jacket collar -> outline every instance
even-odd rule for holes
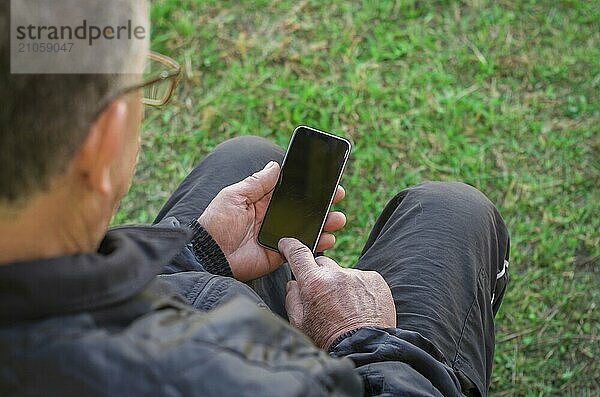
[[[97,252],[81,254],[9,264],[0,266],[0,322],[4,323],[37,318],[45,316],[91,310],[126,300],[136,294],[155,278],[168,262],[184,248],[191,238],[191,231],[183,228],[166,228],[143,226],[115,228],[107,233]]]

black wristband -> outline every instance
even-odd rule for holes
[[[219,246],[209,233],[200,225],[195,218],[188,223],[188,227],[192,229],[194,233],[191,242],[194,254],[205,270],[212,274],[230,277],[234,277],[230,266],[223,252]]]

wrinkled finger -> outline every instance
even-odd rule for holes
[[[317,244],[316,251],[317,252],[322,252],[332,248],[334,246],[336,239],[334,235],[329,233],[322,233]]]
[[[299,283],[301,288],[309,273],[318,269],[318,266],[315,261],[313,254],[309,248],[296,239],[292,238],[284,238],[279,240],[278,247],[279,250],[286,259],[296,279]]]
[[[341,268],[339,264],[338,264],[332,259],[328,257],[324,256],[320,256],[315,259],[318,265],[325,268],[334,269],[339,269]]]
[[[333,204],[336,204],[343,200],[346,194],[345,189],[340,185],[338,185],[333,201]]]
[[[291,325],[301,329],[304,315],[303,311],[303,307],[301,299],[300,291],[297,281],[292,280],[287,283],[286,288],[286,292],[285,305],[289,320]]]
[[[333,232],[341,229],[345,226],[346,222],[346,217],[344,213],[337,211],[333,211],[335,212],[330,212],[327,216],[323,229],[326,232]]]
[[[259,171],[239,182],[226,188],[228,191],[246,198],[253,203],[259,200],[271,192],[277,183],[279,177],[280,167],[277,162],[271,161],[260,171]]]

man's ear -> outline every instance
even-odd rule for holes
[[[110,195],[114,187],[111,178],[111,169],[118,160],[123,148],[127,126],[127,117],[128,107],[126,101],[118,100],[111,103],[100,115],[91,127],[86,138],[80,147],[75,157],[74,165],[76,173],[85,180],[89,188],[103,195]]]

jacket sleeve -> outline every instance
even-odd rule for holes
[[[148,319],[141,325],[146,333],[162,336],[157,349],[143,349],[151,354],[150,360],[160,364],[161,388],[170,387],[173,395],[270,396],[361,396],[364,388],[351,360],[334,358],[318,348],[303,334],[267,310],[243,298],[236,298],[207,313],[200,314],[191,311],[185,316],[186,306],[177,313],[167,310]]]
[[[330,355],[334,357],[343,357],[350,358],[355,364],[357,373],[362,377],[365,395],[449,396],[462,396],[460,384],[452,369],[447,365],[441,352],[429,341],[416,332],[397,329],[386,329],[370,327],[366,327],[346,333],[336,340],[330,348]]]
[[[191,242],[164,268],[163,274],[169,274],[187,271],[194,271],[207,272],[216,275],[230,277],[234,277],[231,268],[224,254],[219,246],[205,229],[193,218],[185,227],[189,228],[192,232]],[[154,226],[163,227],[172,227],[179,228],[184,227],[176,217],[167,217]]]
[[[195,396],[284,396],[289,397],[332,396],[360,396],[363,390],[360,377],[356,374],[351,360],[333,358],[313,345],[305,336],[275,315],[244,298],[237,297],[207,313],[199,312],[180,301],[166,297],[160,300],[150,300],[155,309],[147,312],[145,298],[110,309],[113,317],[102,320],[97,314],[85,313],[46,319],[40,324],[26,324],[10,330],[2,330],[0,341],[11,340],[13,347],[4,369],[4,377],[0,379],[1,395],[28,396],[168,396],[172,397]],[[127,314],[132,311],[146,313],[132,320]],[[154,292],[145,290],[144,297]],[[95,326],[99,320],[103,326]]]

